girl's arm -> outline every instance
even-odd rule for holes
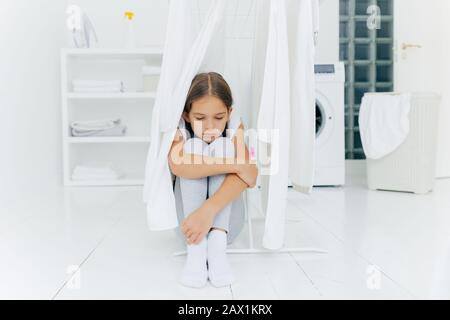
[[[170,170],[176,176],[188,179],[197,179],[205,177],[239,172],[240,169],[235,162],[235,158],[218,158],[185,153],[183,149],[185,142],[179,130],[178,129],[175,138],[170,150],[168,158]]]
[[[236,174],[232,173],[226,176],[223,183],[216,193],[210,197],[204,203],[201,207],[186,218],[182,223],[181,228],[187,239],[189,244],[198,244],[209,232],[215,217],[218,213],[230,203],[234,201],[242,192],[248,188],[256,186],[256,181],[258,174],[258,170],[256,164],[251,162],[248,150],[245,144],[244,135],[244,128],[241,124],[233,140],[235,146],[237,159],[240,160],[245,160],[246,165],[241,166],[244,170],[238,174],[245,175],[250,184],[247,183]]]

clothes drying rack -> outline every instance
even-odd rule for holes
[[[256,248],[254,242],[252,218],[248,209],[248,189],[243,192],[244,209],[246,217],[248,232],[248,247],[244,248],[234,249],[227,249],[227,253],[232,254],[263,254],[286,253],[307,253],[326,254],[329,252],[322,249],[316,248],[300,247],[284,248],[277,250],[272,250],[261,248]],[[245,18],[245,25],[250,17],[250,11],[253,6],[254,0],[252,0],[251,4]],[[186,255],[186,251],[182,251],[174,253],[174,256],[179,256]],[[235,25],[236,21],[238,6],[236,6],[235,11],[233,23]],[[318,34],[314,33],[314,40],[316,43]],[[200,12],[199,0],[197,0],[197,6]]]
[[[246,217],[248,232],[248,247],[244,248],[232,249],[227,249],[227,254],[266,254],[289,253],[307,253],[322,254],[326,254],[329,252],[322,249],[316,248],[300,247],[284,248],[277,250],[272,250],[261,248],[256,248],[254,244],[252,218],[248,209],[248,189],[243,192],[244,209]],[[186,255],[186,251],[180,251],[173,254],[175,256],[181,256]]]

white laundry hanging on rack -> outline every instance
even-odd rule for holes
[[[178,224],[171,175],[167,158],[183,109],[186,97],[192,80],[197,73],[203,71],[220,71],[223,66],[223,33],[219,32],[224,25],[225,6],[226,0],[216,0],[208,2],[210,7],[205,22],[196,36],[193,26],[197,21],[191,17],[190,0],[170,0],[168,27],[161,74],[152,119],[151,143],[147,159],[143,199],[147,204],[147,221],[150,230],[166,230],[176,228]],[[259,129],[277,129],[283,142],[281,145],[273,144],[271,152],[280,159],[281,172],[269,178],[267,215],[264,242],[264,246],[269,249],[277,249],[281,246],[284,235],[284,216],[288,178],[289,148],[294,147],[289,144],[291,121],[290,115],[291,109],[290,63],[296,60],[288,59],[289,54],[286,12],[286,0],[271,0],[270,37],[265,41],[271,45],[264,46],[262,51],[270,57],[263,64],[265,72],[264,93],[261,102],[262,109]],[[301,171],[301,175],[295,179],[300,189],[309,191],[311,187],[310,177],[313,173]],[[306,142],[297,144],[305,147],[299,151],[312,157],[314,141]],[[298,84],[307,88],[298,88],[305,93],[315,89],[310,82],[294,79]],[[311,161],[299,164],[305,170],[311,170],[312,165]],[[314,128],[314,121],[306,122],[308,126],[299,133]],[[307,41],[314,41],[312,32],[306,37]],[[269,4],[268,0],[259,0],[255,3]],[[308,134],[297,139],[309,139]],[[276,79],[269,78],[274,74],[278,75]],[[302,59],[303,55],[299,53],[297,59]],[[308,110],[299,114],[310,114]],[[312,4],[309,13],[312,17]],[[300,108],[309,108],[309,106],[300,106]],[[264,14],[264,9],[257,14]],[[310,16],[306,23],[311,22]],[[314,29],[310,25],[308,30]],[[300,155],[308,159],[307,155]]]
[[[266,214],[265,230],[263,244],[266,249],[277,250],[283,248],[288,179],[290,178],[296,191],[310,194],[313,184],[315,132],[315,95],[314,74],[315,34],[318,30],[318,0],[304,0],[270,1],[269,7],[266,0],[259,2],[259,18],[264,20],[266,16],[265,12],[269,10],[269,23],[267,29],[261,28],[257,34],[256,44],[267,48],[266,52],[255,49],[255,65],[264,66],[264,80],[261,86],[255,83],[256,96],[262,93],[261,100],[255,99],[255,103],[260,105],[257,123],[260,154],[267,150],[271,160],[266,169],[270,174],[261,177],[262,194],[262,207]],[[267,42],[260,39],[265,37],[267,32]],[[267,135],[261,134],[268,130]]]
[[[319,0],[290,0],[288,11],[290,15],[288,18],[289,27],[290,67],[291,75],[290,73],[291,84],[290,88],[291,100],[291,141],[289,167],[289,177],[293,185],[294,189],[300,192],[309,194],[312,190],[314,175],[315,154],[314,149],[316,138],[315,118],[316,106],[316,94],[314,64],[315,54],[315,37],[319,30]]]
[[[278,236],[284,237],[284,230],[287,188],[288,184],[288,162],[290,122],[289,58],[288,51],[286,10],[285,1],[270,1],[267,47],[265,61],[265,70],[260,107],[257,126],[259,133],[258,137],[260,141],[259,150],[268,150],[270,159],[269,172],[262,172],[261,180],[263,199],[263,211],[266,212],[265,230],[263,242],[263,246],[268,249],[279,249]],[[267,137],[262,135],[267,132]],[[268,130],[266,132],[260,130]]]
[[[166,38],[160,79],[152,117],[151,142],[147,157],[145,181],[143,193],[143,199],[147,204],[147,222],[150,230],[165,230],[177,228],[178,223],[175,200],[173,191],[172,178],[167,158],[183,110],[186,97],[193,78],[200,71],[214,66],[214,62],[220,61],[219,57],[215,60],[206,60],[207,52],[217,53],[217,49],[212,46],[220,42],[220,30],[224,23],[223,16],[226,0],[215,0],[211,2],[206,19],[197,35],[194,31],[195,20],[191,13],[192,2],[184,0],[171,0],[170,4]]]
[[[70,126],[72,136],[77,137],[102,136],[124,136],[127,130],[127,126],[121,124],[121,118],[113,118],[115,119],[91,120],[83,120],[73,121]]]

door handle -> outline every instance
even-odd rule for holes
[[[403,51],[404,50],[410,49],[413,48],[422,48],[422,45],[416,44],[407,43],[403,43],[401,47]]]

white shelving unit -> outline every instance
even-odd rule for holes
[[[64,186],[114,186],[143,185],[144,181],[146,155],[149,147],[151,119],[161,64],[163,51],[161,47],[153,47],[133,50],[125,49],[61,49],[62,126]],[[126,136],[116,137],[75,137],[71,135],[70,125],[73,121],[110,119],[119,117],[123,125],[127,126]],[[125,175],[119,180],[94,179],[81,181],[72,179],[73,170],[78,165],[93,163],[111,163]],[[123,80],[125,87],[125,93],[73,93],[72,88],[73,79],[94,80]],[[150,85],[144,83],[142,72],[144,65],[154,71],[154,80],[150,81]]]

